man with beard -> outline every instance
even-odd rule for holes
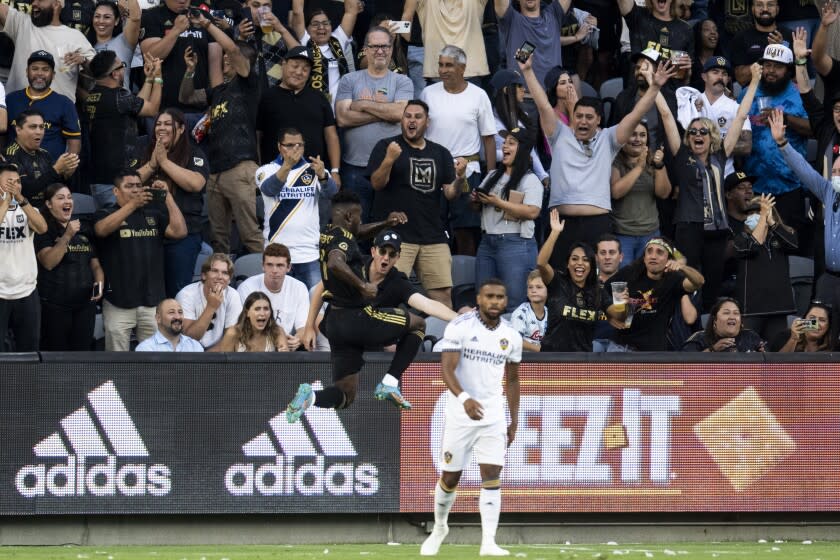
[[[53,91],[50,86],[55,76],[55,64],[53,56],[44,49],[30,54],[27,63],[27,78],[29,86],[21,90],[11,92],[7,96],[7,108],[12,127],[9,134],[9,141],[15,140],[14,126],[16,117],[26,109],[36,109],[44,116],[45,130],[41,147],[47,151],[54,160],[59,158],[62,153],[67,152],[79,154],[81,150],[81,133],[79,119],[75,105],[69,98]]]
[[[625,19],[630,35],[631,52],[637,53],[652,47],[660,50],[662,57],[670,59],[674,51],[681,51],[686,54],[678,61],[674,61],[683,72],[691,67],[691,59],[687,56],[694,53],[694,34],[690,25],[677,17],[676,6],[676,0],[646,0],[643,7],[639,5],[633,0],[618,0],[618,4],[621,14]]]
[[[811,134],[810,124],[799,93],[792,81],[793,67],[793,53],[787,46],[776,44],[767,45],[761,60],[762,77],[749,113],[753,129],[752,151],[745,161],[744,171],[759,178],[752,186],[756,194],[773,194],[776,200],[776,207],[784,223],[796,230],[802,229],[807,221],[800,180],[793,171],[784,161],[781,154],[775,147],[767,119],[771,109],[779,109],[783,111],[789,141],[795,150],[804,156],[807,148],[807,139]],[[744,89],[741,98],[747,93]]]
[[[27,70],[26,57],[33,52],[43,50],[50,52],[59,62],[59,70],[52,84],[54,90],[75,102],[76,88],[81,66],[94,57],[95,51],[81,32],[60,23],[61,0],[33,0],[31,13],[29,17],[7,5],[0,3],[0,25],[5,33],[15,42],[15,53],[6,87],[10,91],[22,90],[27,84]]]
[[[634,64],[634,82],[618,94],[610,112],[608,126],[613,126],[617,124],[632,111],[636,104],[648,90],[648,83],[644,76],[646,72],[654,70],[661,57],[660,52],[655,48],[646,48],[645,50],[632,56],[631,60]],[[665,138],[665,132],[656,107],[651,107],[644,116],[648,125],[649,137],[648,145],[654,149],[662,144]],[[667,85],[660,90],[672,113],[677,116],[677,102],[674,90]]]
[[[72,153],[62,153],[58,159],[54,160],[41,146],[45,132],[45,123],[43,115],[36,110],[26,110],[18,115],[15,125],[16,141],[9,145],[5,152],[6,160],[11,163],[15,163],[19,168],[24,196],[29,197],[34,203],[39,204],[43,199],[43,191],[51,184],[55,182],[65,182],[76,170],[79,164],[79,156]]]
[[[234,275],[234,264],[228,255],[223,253],[213,253],[202,265],[200,281],[188,285],[178,292],[176,298],[184,307],[184,332],[199,341],[204,348],[208,350],[222,340],[226,329],[236,324],[242,309],[242,304],[238,292],[229,285]]]
[[[397,268],[408,276],[413,268],[429,296],[451,308],[451,255],[445,228],[441,219],[441,191],[447,200],[455,199],[465,184],[466,159],[458,157],[457,170],[453,167],[453,157],[445,147],[424,138],[428,122],[428,104],[419,100],[408,101],[402,119],[402,135],[380,140],[371,153],[368,170],[371,175],[371,183],[375,192],[373,215],[375,219],[384,219],[392,211],[406,212],[408,222],[394,228],[402,237],[403,256],[397,263]]]
[[[184,312],[180,303],[174,299],[164,299],[156,308],[155,318],[158,328],[154,335],[140,343],[134,351],[140,352],[203,352],[204,349],[199,342],[182,333]]]
[[[729,52],[731,53],[735,79],[741,86],[746,87],[751,78],[750,65],[759,61],[768,45],[786,42],[788,46],[793,43],[792,34],[789,30],[777,26],[776,19],[779,13],[779,0],[754,0],[752,4],[752,13],[754,21],[754,27],[745,30],[735,35],[729,46]]]
[[[738,103],[725,94],[731,69],[728,59],[721,56],[711,56],[704,65],[701,76],[705,87],[699,98],[699,109],[700,115],[708,118],[718,125],[722,141],[729,131],[729,124],[734,121],[738,108]],[[741,130],[732,132],[739,134],[739,140],[731,156],[727,158],[726,167],[726,175],[734,173],[733,156],[746,156],[750,154],[752,147],[752,128],[748,118],[744,123]],[[681,120],[681,124],[686,128],[690,119]]]

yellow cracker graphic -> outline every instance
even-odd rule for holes
[[[696,424],[693,429],[696,436],[703,444],[721,471],[736,491],[741,492],[762,477],[794,451],[796,447],[795,442],[784,429],[753,387],[748,387],[732,400]]]

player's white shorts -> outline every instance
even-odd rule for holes
[[[507,428],[505,420],[492,424],[463,425],[452,422],[447,422],[444,428],[439,460],[441,469],[445,471],[455,472],[464,470],[470,462],[471,453],[475,454],[477,463],[503,466],[507,447]]]

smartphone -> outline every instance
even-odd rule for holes
[[[167,192],[163,189],[148,188],[147,190],[151,193],[153,201],[163,203],[165,202]]]
[[[517,51],[515,57],[518,61],[523,63],[526,62],[531,55],[535,50],[537,46],[525,40]]]
[[[200,8],[191,7],[188,9],[188,13],[189,17],[198,18],[202,16],[203,14],[202,10],[198,9]]]
[[[819,324],[818,319],[814,318],[810,318],[808,319],[802,319],[801,322],[805,331],[814,331],[819,330]]]
[[[246,8],[242,8],[242,13],[241,11],[242,18],[252,22],[253,24],[253,15],[250,7],[244,7]]]
[[[102,285],[98,282],[94,282],[92,289],[92,298],[99,298],[102,294],[101,295],[102,289]]]
[[[392,21],[391,24],[392,30],[396,33],[410,33],[411,29],[411,21]]]

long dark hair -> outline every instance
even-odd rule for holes
[[[556,66],[549,70],[544,79],[544,88],[549,102],[552,107],[555,107],[558,101],[556,90],[557,83],[563,74],[567,74],[571,80],[576,73],[575,71],[560,66]]]
[[[526,142],[518,142],[517,154],[514,158],[509,179],[503,188],[500,199],[508,200],[510,191],[515,190],[525,175],[530,172],[531,164],[531,145]],[[484,193],[490,193],[504,174],[506,169],[504,164],[500,161],[496,168],[488,177],[485,183],[479,190]]]
[[[277,338],[280,334],[282,329],[275,319],[275,314],[270,300],[266,294],[260,291],[255,291],[248,295],[245,300],[236,326],[238,334],[238,340],[247,350],[249,342],[255,335],[262,334],[266,335],[275,345]],[[251,307],[258,301],[266,301],[269,305],[269,318],[263,333],[259,333],[255,331],[248,317],[248,313]]]
[[[695,53],[693,53],[695,60],[699,61],[703,50],[702,39],[702,29],[703,25],[706,21],[710,21],[715,24],[715,25],[718,30],[718,43],[711,56],[722,56],[724,55],[722,47],[722,38],[721,31],[717,24],[714,20],[708,18],[697,23],[693,28]],[[730,77],[734,80],[734,73]]]
[[[94,7],[94,14],[98,7],[103,6],[109,7],[113,12],[115,19],[115,26],[111,38],[115,38],[122,33],[122,17],[117,3],[110,0],[99,0]],[[96,34],[93,24],[87,31],[86,37],[91,45],[97,45],[97,40]],[[130,65],[130,60],[125,62]]]
[[[49,201],[63,188],[69,188],[68,186],[62,183],[52,183],[44,190],[43,207],[44,210],[42,214],[49,227],[53,227],[59,224],[54,215],[49,210],[46,204]]]
[[[581,241],[577,241],[572,243],[568,250],[562,270],[559,270],[554,273],[559,273],[573,285],[568,269],[568,264],[575,249],[581,248],[590,264],[590,270],[585,280],[583,290],[586,296],[588,304],[592,305],[596,309],[600,309],[601,290],[599,286],[595,252],[589,244]]]
[[[714,327],[717,315],[724,304],[729,303],[733,303],[738,309],[740,314],[743,311],[739,301],[730,297],[719,297],[710,310],[704,331],[703,339],[709,348],[716,343],[721,337],[715,332]],[[742,322],[741,327],[741,331],[745,330]]]
[[[188,136],[190,132],[186,127],[186,122],[183,114],[180,110],[173,108],[167,108],[162,111],[156,116],[152,130],[149,136],[149,141],[145,156],[144,163],[149,161],[155,148],[156,139],[154,133],[154,128],[162,115],[167,114],[171,116],[175,128],[184,128],[183,132],[180,136],[168,150],[168,159],[180,167],[186,168],[188,163],[191,152]]]
[[[808,312],[815,308],[823,309],[826,312],[828,320],[828,328],[819,343],[818,347],[818,351],[835,351],[838,345],[838,331],[837,324],[838,322],[834,316],[833,307],[829,304],[818,301],[812,301],[809,305],[807,311]],[[803,352],[805,348],[805,338],[803,335],[797,342],[795,346],[795,352]]]
[[[533,127],[533,122],[524,109],[517,101],[516,96],[516,88],[512,83],[507,86],[500,88],[493,98],[493,105],[494,113],[502,123],[506,130],[511,130],[517,127],[523,127],[530,131]]]
[[[650,152],[650,143],[651,137],[649,127],[647,121],[643,118],[636,126],[643,126],[647,134],[647,147],[649,148],[648,155],[648,159],[646,162],[646,166],[649,165],[650,160],[652,156]],[[631,164],[629,160],[629,156],[621,149],[616,157],[627,167],[631,167]],[[633,133],[634,132],[636,127],[634,127]]]

